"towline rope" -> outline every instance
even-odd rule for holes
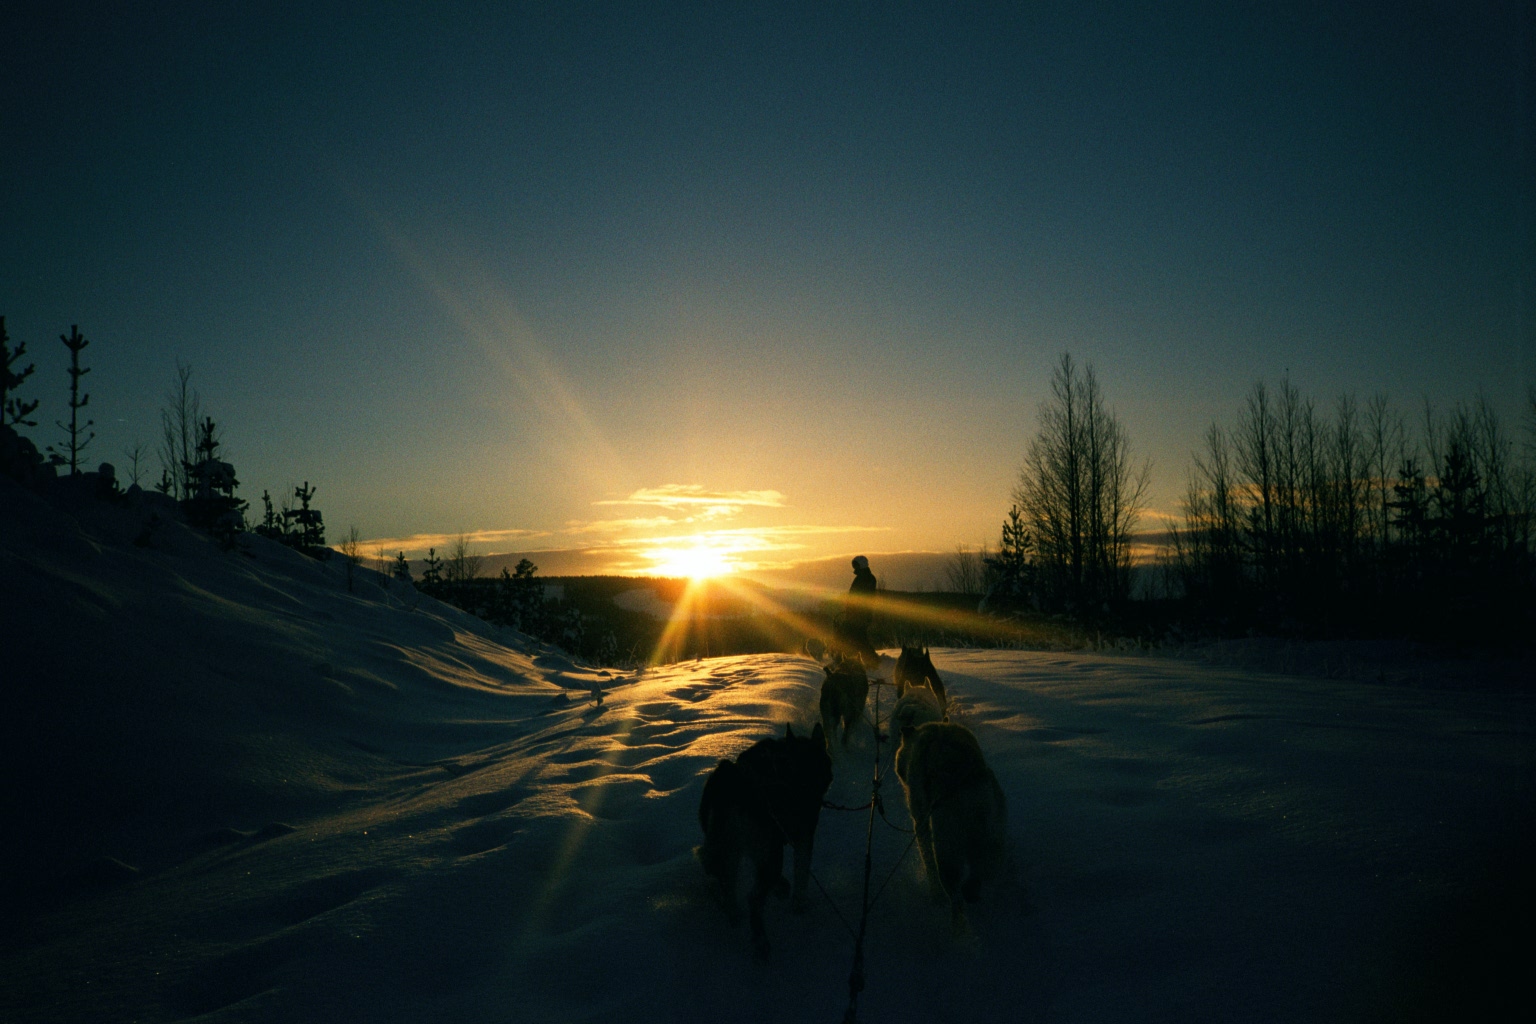
[[[881,747],[885,739],[879,728],[880,714],[879,686],[893,685],[880,677],[870,681],[875,690],[874,717],[871,723],[875,739],[871,799],[863,805],[852,807],[822,801],[822,808],[843,811],[870,811],[866,823],[866,843],[860,917],[856,932],[813,870],[808,871],[809,876],[833,910],[839,921],[855,940],[854,958],[849,977],[849,1003],[842,1020],[843,1024],[859,1024],[857,1013],[858,997],[865,987],[864,964],[864,942],[867,935],[870,911],[883,893],[915,843],[915,831],[895,824],[886,815],[880,790],[884,779],[881,770]],[[892,829],[912,836],[871,899],[870,892],[875,813]]]
[[[872,789],[866,828],[866,844],[859,927],[855,939],[854,958],[849,977],[849,1000],[842,1024],[858,1024],[857,1011],[859,995],[865,987],[864,960],[864,943],[867,933],[869,914],[874,902],[878,899],[915,841],[915,836],[892,867],[891,871],[876,893],[874,901],[870,897],[870,884],[872,872],[872,850],[875,816],[877,811],[885,822],[895,828],[886,817],[880,792],[883,780],[881,769],[881,746],[884,738],[880,729],[880,686],[890,684],[878,678],[871,681],[875,691],[873,727],[875,741],[873,761]]]

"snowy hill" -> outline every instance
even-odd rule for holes
[[[60,493],[46,502],[0,478],[0,635],[8,715],[4,743],[10,932],[0,949],[0,1017],[9,1020],[266,1021],[841,1020],[853,947],[841,918],[857,921],[866,817],[825,811],[815,849],[820,891],[804,916],[769,903],[770,964],[752,963],[746,935],[709,898],[693,854],[702,779],[718,758],[815,716],[819,667],[788,654],[705,660],[629,674],[593,669],[358,569],[351,592],[343,569],[252,538],[242,551],[222,551],[148,498],[124,507]],[[1534,708],[1525,697],[1328,682],[1125,656],[936,650],[960,722],[974,730],[1007,795],[1013,870],[973,911],[974,936],[956,940],[927,896],[906,836],[875,822],[875,880],[891,879],[871,915],[861,1019],[872,1021],[1429,1020],[1505,995],[1528,961]],[[874,739],[866,727],[835,760],[834,803],[867,800]],[[906,814],[893,777],[883,789],[894,822]]]

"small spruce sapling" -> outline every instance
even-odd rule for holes
[[[62,422],[55,421],[59,429],[66,431],[68,437],[61,447],[69,453],[66,460],[62,452],[49,445],[48,450],[55,455],[58,463],[68,465],[71,476],[78,475],[80,460],[86,448],[96,435],[92,432],[82,438],[83,434],[94,425],[94,420],[86,420],[84,424],[79,423],[79,411],[89,404],[90,395],[80,393],[80,381],[90,370],[80,365],[80,353],[90,342],[78,332],[78,325],[72,325],[70,335],[60,335],[60,340],[70,350],[71,362],[67,371],[70,377],[70,420],[67,426]]]
[[[402,551],[398,551],[393,565],[392,574],[394,578],[408,583],[412,583],[412,576],[409,563]]]
[[[280,541],[283,539],[283,530],[278,514],[274,508],[271,496],[265,488],[262,495],[263,510],[263,517],[261,523],[256,526],[254,532],[261,536]]]
[[[245,528],[244,513],[248,503],[234,496],[239,485],[233,465],[218,458],[221,445],[215,422],[207,416],[199,425],[195,449],[196,461],[184,465],[184,473],[193,492],[181,502],[189,522],[208,531],[227,546],[233,543],[234,537]]]
[[[429,548],[429,552],[424,561],[424,567],[421,579],[421,589],[430,595],[436,597],[440,593],[443,580],[443,561],[435,555],[435,548]]]
[[[39,401],[25,402],[13,396],[15,390],[35,371],[35,364],[30,364],[19,370],[13,370],[14,365],[26,351],[25,342],[20,343],[13,349],[8,346],[9,338],[5,328],[4,316],[0,316],[0,425],[21,426],[37,426],[36,421],[27,419],[38,407]]]
[[[303,485],[295,488],[294,495],[300,502],[299,509],[285,508],[282,513],[285,530],[300,549],[310,553],[324,545],[324,528],[322,513],[309,505],[317,491],[306,480]]]

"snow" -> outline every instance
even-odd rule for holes
[[[54,507],[0,479],[0,607],[5,655],[6,865],[16,905],[1,956],[0,1017],[7,1020],[734,1021],[842,1020],[854,945],[839,916],[857,925],[867,815],[824,811],[813,865],[821,886],[804,916],[769,902],[770,963],[753,963],[744,925],[728,925],[693,857],[699,789],[713,764],[763,737],[814,724],[820,667],[792,654],[708,659],[629,673],[593,668],[359,568],[351,593],[339,559],[322,564],[256,538],[230,553],[173,521],[150,497],[123,509],[82,498]],[[945,908],[930,903],[907,835],[874,822],[874,885],[890,879],[870,915],[860,1019],[871,1021],[1387,1020],[1433,996],[1446,941],[1464,934],[1464,909],[1485,906],[1506,862],[1529,867],[1533,713],[1524,695],[1329,680],[1130,655],[934,649],[956,719],[974,730],[1007,795],[1012,869],[971,912],[973,935],[952,937]],[[875,746],[867,726],[835,758],[832,803],[867,801]],[[906,824],[899,784],[889,775],[882,790],[891,821]]]

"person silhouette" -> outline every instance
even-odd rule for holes
[[[868,634],[874,616],[874,603],[877,591],[877,580],[870,569],[867,557],[859,555],[852,560],[854,579],[850,586],[837,632],[842,646],[849,653],[856,655],[868,668],[879,664],[879,658],[870,641]]]

